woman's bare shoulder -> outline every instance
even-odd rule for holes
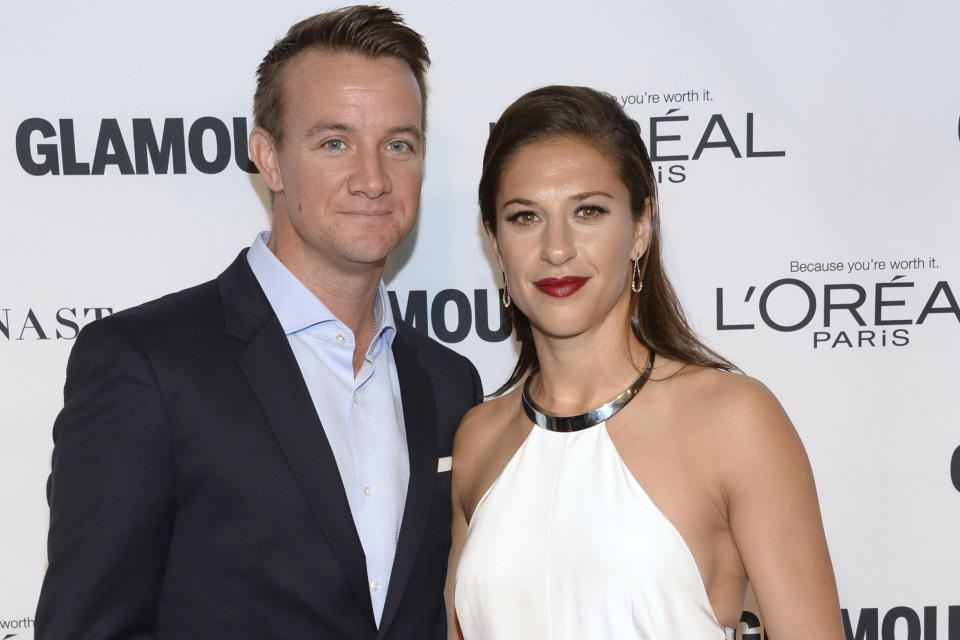
[[[692,423],[706,427],[720,440],[728,443],[734,447],[740,447],[747,443],[753,443],[750,448],[772,446],[784,438],[793,440],[796,436],[795,431],[780,403],[772,392],[760,381],[745,374],[698,366],[686,365],[676,367],[674,374],[663,382],[669,387],[670,396],[674,398]]]
[[[498,439],[509,425],[511,418],[515,415],[518,400],[514,395],[519,392],[515,390],[498,397],[490,399],[483,403],[472,408],[463,418],[456,433],[454,441],[454,457],[472,452],[475,454],[484,451]]]
[[[800,437],[777,398],[761,381],[743,374],[701,367],[688,366],[664,383],[671,384],[669,407],[671,427],[676,428],[696,466],[712,475],[726,502],[737,496],[749,496],[758,484],[784,487],[792,482],[801,487],[811,484],[808,458]]]
[[[515,391],[476,406],[464,417],[455,436],[453,450],[453,488],[454,496],[468,520],[480,497],[496,476],[511,453],[510,448],[515,444],[516,434],[510,430],[516,426],[519,401]]]

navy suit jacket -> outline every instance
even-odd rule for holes
[[[482,388],[475,368],[462,357],[398,320],[393,348],[400,384],[410,463],[409,485],[382,622],[377,630],[369,596],[364,556],[335,460],[286,337],[242,253],[218,279],[91,323],[80,333],[68,362],[64,407],[54,426],[54,450],[47,494],[50,505],[49,560],[35,619],[36,640],[172,639],[181,640],[291,639],[441,640],[446,637],[442,590],[450,538],[450,472],[438,473],[438,459],[450,455],[454,431],[467,410],[482,399]]]

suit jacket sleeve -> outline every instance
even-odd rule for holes
[[[472,362],[468,361],[473,385],[473,406],[483,403],[483,391],[482,382],[478,372],[475,366]]]
[[[137,341],[118,323],[109,318],[87,326],[77,340],[68,362],[63,409],[54,424],[52,470],[47,487],[50,516],[47,569],[35,619],[36,640],[131,639],[154,638],[161,584],[175,514],[175,490],[172,445],[165,405],[149,358]]]

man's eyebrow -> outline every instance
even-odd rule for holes
[[[388,135],[409,134],[418,138],[422,138],[420,127],[416,125],[404,125],[402,126],[394,127],[388,130]]]
[[[344,132],[351,131],[352,127],[342,123],[321,121],[316,123],[309,128],[306,133],[307,138],[330,132]]]
[[[352,132],[354,128],[344,123],[320,121],[314,124],[307,130],[306,134],[307,138],[333,132]],[[391,128],[387,131],[387,135],[390,136],[401,134],[408,134],[421,139],[421,131],[419,127],[415,125],[403,125]]]

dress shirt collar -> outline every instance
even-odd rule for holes
[[[270,235],[270,231],[263,231],[256,236],[247,254],[248,263],[286,334],[291,335],[318,324],[330,322],[341,322],[275,255],[267,246]],[[378,334],[373,339],[374,344],[382,335],[391,346],[396,330],[392,312],[386,304],[387,297],[384,284],[381,279],[374,304],[378,321]]]

